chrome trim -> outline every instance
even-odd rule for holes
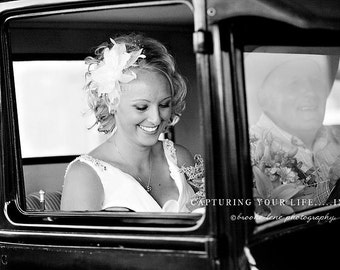
[[[9,223],[15,226],[19,226],[31,228],[33,227],[40,228],[58,228],[77,229],[100,230],[105,230],[128,231],[144,231],[151,232],[149,231],[156,232],[154,231],[161,232],[191,232],[197,230],[203,223],[206,217],[206,213],[202,214],[202,216],[197,222],[194,226],[186,228],[173,228],[151,227],[139,227],[117,226],[101,226],[79,225],[62,225],[52,224],[22,223],[14,222],[10,217],[8,213],[8,205],[12,202],[10,201],[4,203],[4,214]],[[16,206],[18,209],[17,201],[15,201]]]

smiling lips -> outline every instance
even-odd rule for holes
[[[318,106],[314,105],[307,105],[305,106],[301,106],[300,105],[299,110],[304,111],[313,111],[317,110]]]
[[[159,126],[150,127],[139,125],[138,125],[142,130],[148,133],[155,133],[157,130]]]

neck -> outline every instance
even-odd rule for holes
[[[311,150],[312,150],[314,143],[316,135],[318,130],[311,130],[313,131],[297,132],[291,134],[297,137],[302,140],[302,141],[306,146],[308,148]]]
[[[149,167],[149,161],[151,153],[151,147],[144,147],[136,144],[125,137],[121,136],[118,135],[120,134],[114,134],[108,140],[118,152],[118,153],[121,157],[123,160],[121,161],[127,162],[129,166],[133,166],[135,168],[139,171],[142,171]]]
[[[112,139],[109,142],[113,144],[114,149],[118,154],[120,158],[121,162],[123,162],[125,170],[137,180],[149,194],[152,190],[151,182],[152,176],[152,158],[151,147],[141,147],[127,141],[126,139],[122,138],[119,145],[124,151],[124,156],[118,147],[117,143],[119,136],[114,135],[108,140]]]
[[[276,121],[275,117],[270,116],[270,113],[266,113],[268,118],[278,127],[282,130],[288,133],[293,136],[297,137],[298,138],[304,143],[306,147],[312,150],[316,136],[319,130],[322,126],[322,123],[318,123],[321,125],[316,125],[307,129],[300,129],[296,127],[292,128],[290,126],[284,125],[285,124],[280,121]]]

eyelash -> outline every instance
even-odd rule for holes
[[[137,105],[136,108],[138,111],[145,111],[148,107],[149,106],[138,107]],[[167,104],[160,104],[159,107],[164,108],[169,108],[170,107],[170,103],[165,103]]]
[[[147,106],[140,107],[136,106],[136,109],[140,111],[143,111],[147,109]]]
[[[165,103],[167,104],[160,104],[159,106],[162,108],[166,108],[170,107],[170,103]]]

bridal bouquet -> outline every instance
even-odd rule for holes
[[[316,184],[315,178],[318,171],[312,167],[306,171],[302,170],[302,162],[297,160],[295,156],[298,150],[297,147],[292,146],[285,150],[282,145],[272,137],[269,133],[261,139],[252,137],[250,141],[251,147],[251,159],[253,171],[253,188],[255,208],[255,213],[264,216],[279,216],[288,215],[294,213],[294,200],[301,200],[312,197]]]

